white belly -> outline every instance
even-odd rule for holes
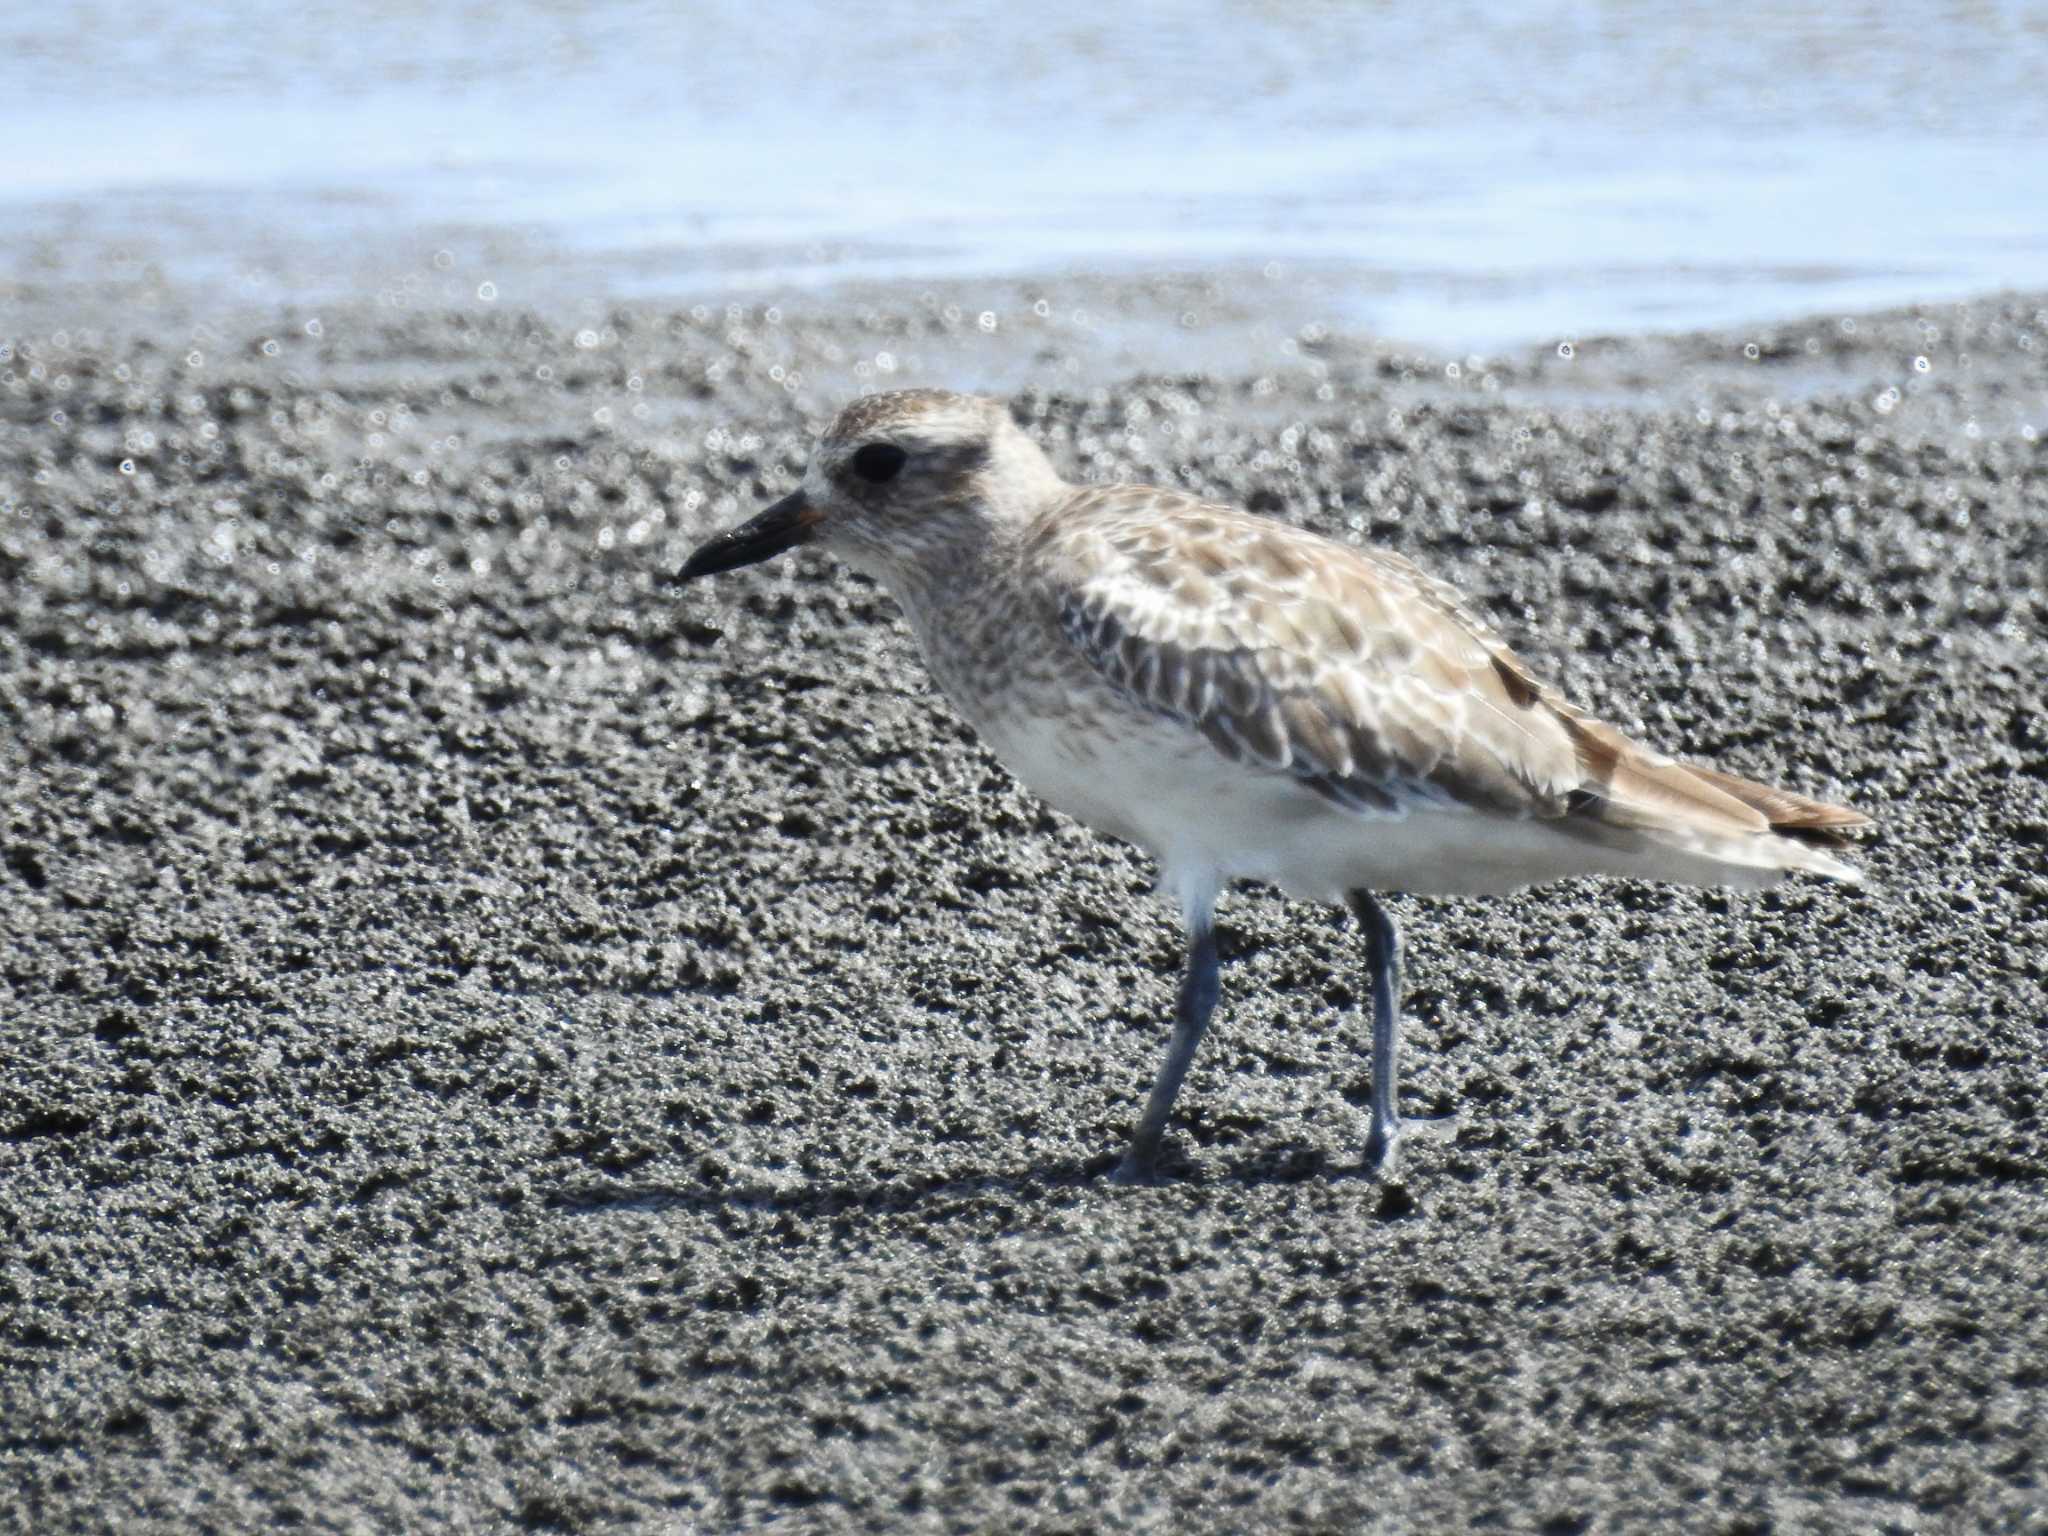
[[[1195,732],[1162,718],[1084,709],[1067,718],[999,717],[977,722],[985,742],[1010,771],[1037,795],[1078,821],[1147,850],[1161,865],[1161,886],[1187,894],[1241,879],[1263,880],[1300,899],[1338,904],[1354,889],[1437,895],[1501,894],[1553,879],[1600,874],[1744,885],[1773,884],[1777,871],[1708,868],[1666,847],[1606,845],[1542,820],[1521,820],[1423,801],[1386,814],[1362,814],[1338,807],[1291,775],[1234,764]]]

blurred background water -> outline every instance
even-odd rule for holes
[[[1785,0],[1774,7],[1482,0],[1445,4],[956,5],[522,0],[269,4],[256,0],[60,0],[0,10],[0,304],[126,291],[234,308],[377,297],[393,303],[767,295],[855,280],[1312,269],[1348,324],[1386,336],[1454,349],[1726,324],[1969,295],[2048,280],[2048,6]]]

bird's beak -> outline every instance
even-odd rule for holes
[[[692,553],[677,576],[683,582],[761,562],[796,546],[809,542],[821,515],[799,490],[780,500],[745,523],[711,537]]]

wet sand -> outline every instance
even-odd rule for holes
[[[0,1530],[1511,1530],[2038,1530],[2048,1508],[2048,1135],[2040,1122],[2048,983],[2048,297],[1489,359],[1426,358],[1243,305],[1161,362],[1019,289],[985,331],[975,297],[879,293],[813,311],[346,312],[38,328],[0,358],[0,912]],[[1408,934],[1409,1109],[1463,1115],[1455,1140],[1418,1142],[1395,1184],[1355,1176],[1367,1084],[1360,948],[1336,915],[1245,890],[1224,902],[1225,1004],[1182,1098],[1179,1181],[1136,1192],[1103,1181],[1162,1052],[1179,945],[1140,859],[1036,806],[931,695],[887,599],[815,555],[684,592],[670,578],[693,539],[789,487],[820,414],[855,388],[982,379],[1006,390],[1072,476],[1173,482],[1404,551],[1460,585],[1573,694],[1666,747],[1874,812],[1861,890],[1801,881],[1757,897],[1585,882],[1500,901],[1393,901]],[[1094,314],[1196,312],[1181,292],[1091,294]]]

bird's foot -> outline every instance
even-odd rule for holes
[[[1140,1164],[1127,1156],[1107,1176],[1109,1183],[1125,1187],[1147,1187],[1161,1184],[1166,1181],[1154,1165]]]
[[[1384,1179],[1391,1179],[1397,1172],[1400,1149],[1411,1138],[1430,1140],[1447,1139],[1455,1135],[1461,1116],[1451,1114],[1431,1117],[1396,1117],[1385,1119],[1375,1116],[1366,1139],[1361,1172]]]
[[[1148,1149],[1133,1145],[1115,1168],[1106,1176],[1112,1184],[1128,1187],[1147,1187],[1163,1185],[1171,1181],[1169,1176],[1161,1166],[1161,1149],[1156,1144]]]

